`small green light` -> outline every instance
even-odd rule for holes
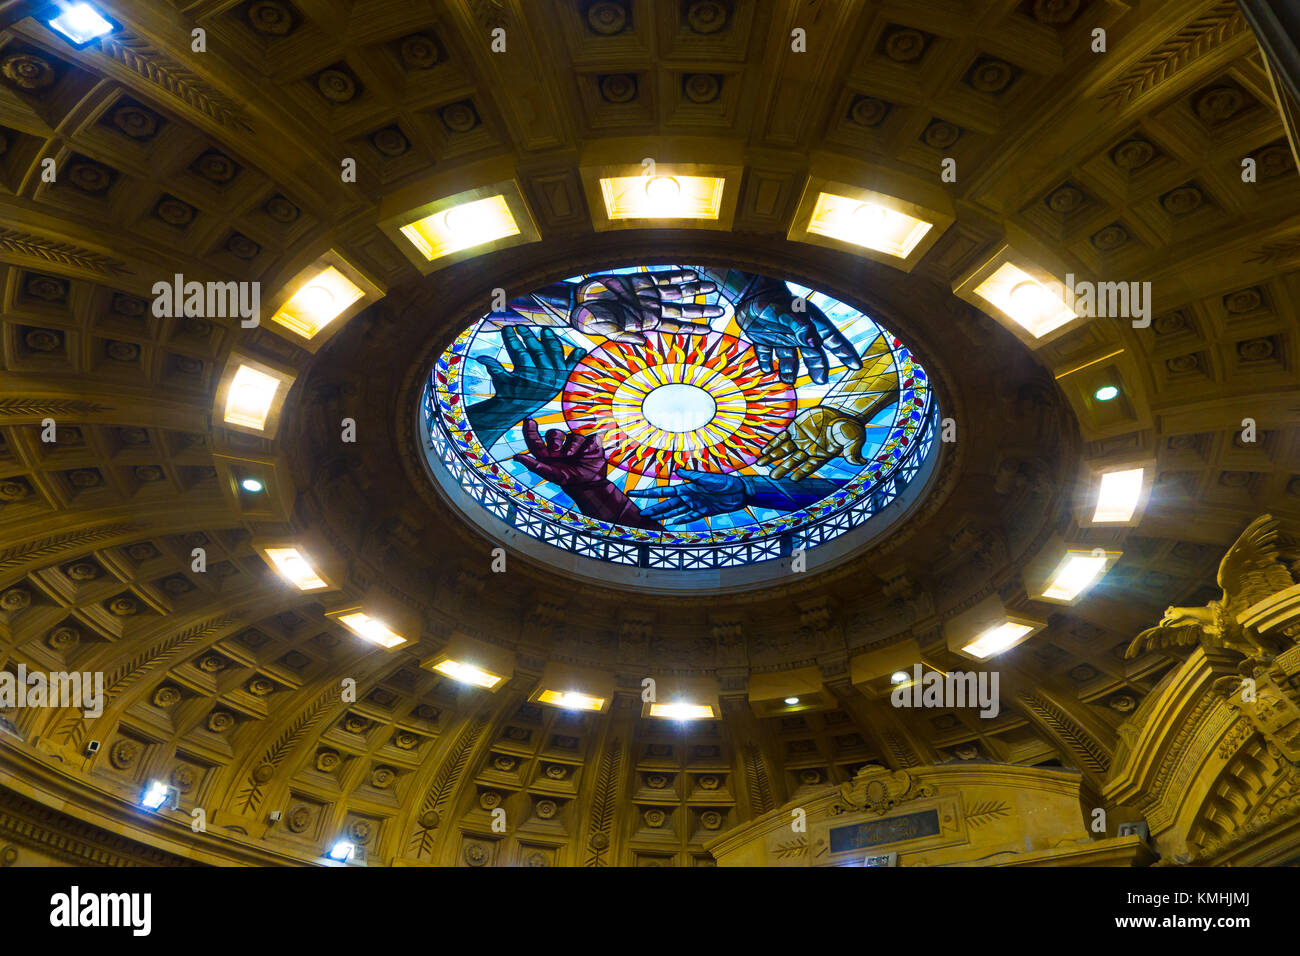
[[[1105,402],[1114,399],[1119,393],[1119,389],[1111,384],[1098,389],[1095,393],[1095,398],[1099,401]]]

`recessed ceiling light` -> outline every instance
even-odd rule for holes
[[[1004,262],[997,270],[974,289],[974,293],[990,303],[1035,337],[1039,338],[1077,318],[1076,313],[1066,306],[1062,298],[1050,288],[1011,262]]]
[[[333,265],[325,268],[302,284],[298,290],[272,317],[273,321],[308,339],[312,338],[366,293]]]
[[[1094,395],[1095,399],[1102,402],[1106,402],[1115,398],[1119,393],[1119,389],[1111,384],[1097,389]]]
[[[240,365],[229,386],[223,419],[228,423],[264,431],[268,416],[281,383],[279,379],[246,365]]]
[[[1104,553],[1098,556],[1071,552],[1061,563],[1054,572],[1043,593],[1043,597],[1063,601],[1073,601],[1096,582],[1105,572],[1108,558]]]
[[[651,177],[637,176],[612,177],[599,179],[607,216],[610,220],[625,219],[699,219],[716,220],[720,217],[725,178],[721,177],[676,175]]]
[[[677,703],[653,703],[648,714],[652,717],[681,720],[710,719],[714,717],[713,706],[706,704]]]
[[[974,640],[963,647],[963,651],[979,659],[991,657],[1012,647],[1034,630],[1032,625],[1010,621],[1006,621],[986,629]]]
[[[493,687],[502,680],[502,676],[489,673],[471,665],[453,660],[447,659],[436,664],[433,669],[456,681],[488,689]]]
[[[893,685],[901,684],[911,679],[911,675],[901,670],[893,673],[890,677],[890,683]]]
[[[648,178],[644,187],[647,196],[650,200],[661,203],[669,203],[674,202],[681,196],[681,184],[671,176],[656,176]]]
[[[498,195],[463,203],[435,213],[401,227],[400,232],[430,261],[489,242],[519,235],[520,229],[503,195]]]
[[[1125,470],[1108,472],[1102,475],[1098,493],[1098,500],[1092,520],[1096,522],[1126,522],[1131,519],[1140,500],[1143,486],[1144,468],[1137,468]]]
[[[406,642],[406,638],[395,633],[382,622],[360,611],[356,611],[337,616],[338,621],[363,639],[386,648],[391,648]]]
[[[784,699],[784,703],[791,706],[796,705],[800,702],[800,698],[796,697],[789,697]]]
[[[245,478],[240,483],[241,487],[246,491],[252,493],[259,493],[263,490],[264,486],[262,482],[255,478]]]
[[[819,195],[807,228],[808,232],[882,252],[905,260],[930,230],[933,224],[879,203],[862,201],[844,196],[823,192]]]
[[[348,841],[344,841],[340,840],[333,845],[327,854],[330,859],[340,862],[346,862],[351,858],[355,850],[354,844]]]
[[[328,587],[327,582],[320,578],[307,559],[295,548],[267,548],[265,553],[275,566],[278,572],[287,580],[302,591],[320,590]]]
[[[58,5],[60,12],[48,21],[48,25],[76,45],[83,46],[95,39],[111,32],[114,28],[114,24],[107,20],[89,3],[79,2],[68,5]]]
[[[605,699],[570,691],[563,692],[548,689],[543,691],[537,699],[541,703],[548,704],[572,710],[600,711],[605,705]]]

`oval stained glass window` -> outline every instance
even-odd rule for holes
[[[653,265],[579,275],[520,296],[463,329],[437,359],[422,395],[421,423],[430,466],[444,486],[457,488],[497,519],[530,537],[581,556],[622,565],[683,570],[732,567],[773,560],[837,537],[862,524],[898,497],[930,456],[937,410],[928,375],[902,341],[861,311],[819,291],[753,273],[700,266]]]

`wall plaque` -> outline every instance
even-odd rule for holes
[[[874,821],[866,821],[848,826],[838,827],[830,829],[830,851],[834,853],[937,835],[940,831],[938,810],[932,809]]]

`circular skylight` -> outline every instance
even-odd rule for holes
[[[430,470],[450,497],[493,536],[542,542],[528,550],[544,558],[559,552],[627,568],[705,572],[701,584],[717,584],[717,570],[776,561],[821,545],[866,523],[901,495],[930,458],[937,412],[928,376],[903,342],[864,313],[819,291],[753,273],[700,266],[653,265],[579,275],[520,296],[463,329],[437,359],[423,393],[421,421]]]

